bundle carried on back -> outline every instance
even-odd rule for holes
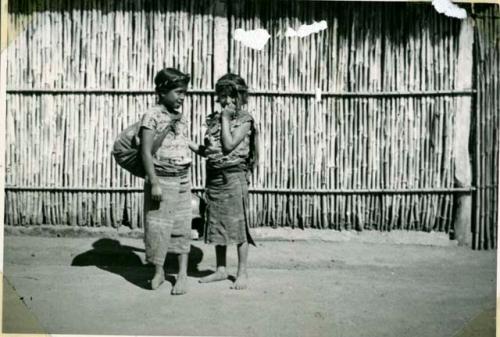
[[[112,153],[118,165],[132,174],[137,177],[144,178],[146,174],[142,161],[140,139],[140,122],[136,122],[128,127],[120,133],[114,143]],[[155,134],[152,150],[152,154],[155,154],[158,149],[161,145],[168,131],[168,126],[163,130]],[[155,167],[162,168],[162,166],[167,164],[153,160]]]

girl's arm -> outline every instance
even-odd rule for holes
[[[156,175],[154,168],[152,152],[154,133],[151,129],[141,128],[141,156],[142,160],[145,170],[146,174],[149,178],[150,182],[152,186],[151,193],[152,199],[156,201],[161,201],[161,190],[158,177]]]
[[[204,157],[206,156],[205,151],[205,147],[202,145],[197,144],[191,141],[188,143],[190,150],[199,155]]]
[[[221,120],[222,128],[222,149],[226,154],[231,152],[235,147],[241,143],[250,130],[251,126],[251,122],[246,122],[241,125],[237,128],[231,134],[230,125],[231,116],[234,112],[234,106],[227,106],[222,113],[222,122]]]

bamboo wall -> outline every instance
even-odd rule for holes
[[[238,43],[230,43],[230,69],[246,78],[253,89],[259,91],[278,91],[284,93],[253,96],[249,104],[261,126],[264,146],[264,163],[254,181],[255,186],[262,187],[351,191],[384,189],[395,190],[453,188],[453,130],[455,102],[453,95],[390,97],[325,96],[316,104],[313,95],[300,95],[320,87],[323,92],[349,92],[353,93],[437,91],[454,89],[459,22],[438,14],[431,7],[422,5],[366,4],[355,6],[329,2],[294,2],[288,7],[276,2],[241,1],[232,6],[231,29],[242,27],[247,29],[266,28],[273,37],[263,53],[244,48]],[[254,223],[339,229],[370,228],[385,230],[400,229],[449,231],[453,199],[451,194],[435,194],[263,195],[255,194],[252,199],[256,209]],[[285,37],[284,33],[289,26],[295,29],[314,20],[326,20],[329,26],[327,30],[303,39]]]
[[[229,28],[266,28],[272,36],[264,51],[253,51],[230,39],[216,43],[229,43],[228,69],[242,74],[254,92],[248,104],[260,128],[263,159],[252,180],[251,225],[384,230],[400,229],[449,231],[452,227],[453,193],[446,190],[453,188],[453,122],[457,95],[454,91],[460,22],[436,13],[431,6],[419,4],[343,4],[328,2],[291,2],[288,7],[276,2],[252,1],[231,1],[228,10]],[[214,107],[210,91],[213,87],[213,1],[73,1],[71,8],[63,1],[32,2],[24,0],[9,4],[10,38],[7,81],[10,88],[44,89],[48,91],[9,90],[7,113],[7,185],[19,187],[6,190],[6,223],[13,225],[50,223],[86,226],[118,226],[125,220],[133,227],[141,227],[142,183],[118,168],[109,154],[113,140],[120,130],[137,119],[142,111],[154,101],[152,79],[156,70],[164,66],[174,66],[193,75],[192,91],[182,110],[190,117],[193,138],[200,143],[203,131],[202,120]],[[296,28],[315,19],[328,21],[328,29],[305,38],[284,38],[287,26]],[[203,161],[196,159],[193,169],[193,186],[203,187]],[[314,99],[315,88],[321,88],[323,93],[320,103]],[[22,190],[29,186],[53,188],[38,190]]]
[[[473,247],[477,249],[497,248],[498,187],[499,141],[498,133],[500,106],[500,8],[496,6],[481,6],[476,8],[476,38],[475,42],[476,78],[476,86],[478,90],[474,120],[473,150],[474,154],[474,184],[478,190],[473,194],[476,211],[473,221]]]
[[[124,219],[133,228],[142,226],[142,180],[136,179],[116,165],[110,153],[114,139],[120,131],[137,120],[145,109],[154,103],[153,80],[155,72],[166,66],[173,66],[192,74],[192,88],[208,90],[213,87],[212,57],[213,43],[213,19],[211,1],[73,1],[70,8],[67,1],[9,1],[10,27],[17,35],[10,38],[7,82],[10,88],[45,88],[76,89],[76,92],[12,93],[8,95],[7,122],[7,185],[53,187],[59,191],[6,191],[6,223],[15,225],[24,224],[64,224],[86,226],[119,226]],[[185,101],[184,112],[192,119],[194,138],[199,141],[201,120],[212,110],[212,97],[205,93],[189,95]],[[194,171],[194,185],[201,186],[203,177],[198,159]],[[81,87],[95,92],[82,94]],[[143,92],[126,93],[130,89]],[[129,189],[117,192],[116,187]]]

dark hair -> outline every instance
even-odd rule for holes
[[[241,104],[247,104],[248,100],[248,86],[242,77],[233,73],[228,73],[219,78],[215,87],[216,95],[225,94],[231,97],[235,97],[239,96],[241,99]],[[250,149],[249,157],[247,160],[247,166],[249,171],[252,172],[258,163],[259,157],[259,143],[258,130],[255,122],[252,118],[252,124],[250,138]]]
[[[156,74],[154,79],[155,87],[156,92],[163,91],[169,91],[176,88],[181,87],[187,87],[190,80],[190,74],[185,74],[178,70],[174,68],[165,68],[160,71]]]
[[[249,157],[247,161],[247,165],[249,172],[253,172],[256,166],[257,166],[260,159],[259,146],[259,135],[258,128],[257,128],[255,120],[253,120],[252,123],[252,132],[251,130],[250,140]]]
[[[236,97],[240,95],[242,102],[240,103],[245,104],[248,102],[248,87],[246,83],[242,77],[236,74],[228,73],[219,78],[215,86],[215,91],[217,95],[225,94],[231,97]]]

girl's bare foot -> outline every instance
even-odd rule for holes
[[[247,288],[248,279],[248,275],[245,271],[244,273],[238,273],[237,277],[234,283],[230,288],[236,290],[242,290]]]
[[[228,275],[224,269],[224,271],[220,270],[217,270],[217,271],[207,276],[200,279],[199,282],[202,283],[206,283],[220,281],[226,280],[228,277]]]
[[[185,274],[179,274],[177,278],[176,282],[171,292],[172,295],[181,295],[187,293],[187,275]]]
[[[163,282],[164,284],[165,278],[164,273],[155,273],[155,274],[151,281],[151,288],[152,290],[156,290]]]

